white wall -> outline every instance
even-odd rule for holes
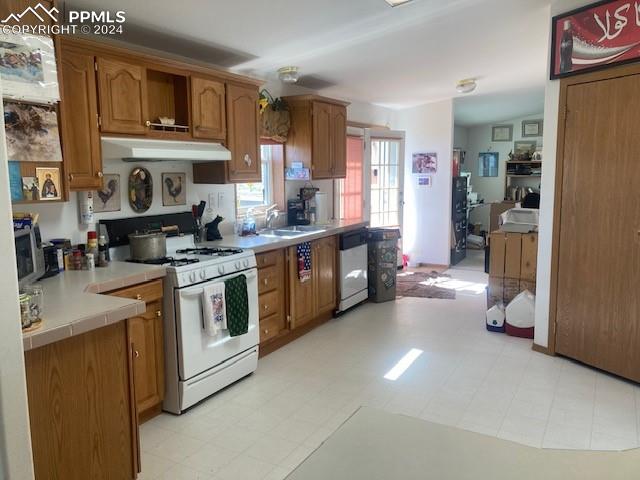
[[[7,162],[4,129],[4,119],[0,117],[0,210],[2,217],[0,224],[0,250],[6,253],[0,257],[0,269],[3,273],[0,277],[0,307],[3,313],[0,324],[0,479],[25,480],[34,478],[32,459],[27,401],[24,359],[18,299],[18,287],[15,257],[15,246],[12,226]]]
[[[545,122],[543,156],[542,191],[541,200],[537,273],[535,325],[535,343],[544,347],[548,346],[551,263],[555,178],[559,103],[559,80],[548,80],[546,85],[545,100]],[[552,16],[592,3],[591,0],[553,0],[550,10],[550,24]],[[547,62],[547,78],[549,78],[549,62]]]
[[[192,204],[196,204],[203,200],[208,202],[209,194],[213,194],[217,203],[218,193],[223,193],[225,197],[224,207],[219,208],[214,204],[213,209],[215,213],[222,216],[226,219],[221,225],[221,231],[223,235],[232,233],[235,220],[235,187],[231,185],[200,185],[193,184],[192,164],[188,162],[150,162],[130,163],[111,159],[104,162],[103,169],[105,173],[120,174],[121,190],[121,211],[96,214],[96,222],[102,219],[122,218],[140,215],[151,215],[190,211]],[[21,211],[25,210],[40,213],[40,218],[39,222],[42,230],[43,239],[60,238],[71,238],[74,243],[86,243],[86,232],[90,227],[79,225],[77,193],[72,193],[69,201],[65,203],[22,205],[15,206],[14,210]],[[148,169],[152,175],[154,188],[153,193],[153,203],[149,210],[141,214],[136,214],[129,205],[127,193],[128,176],[137,165]],[[187,205],[164,207],[162,203],[162,178],[161,174],[167,172],[186,172]]]
[[[466,152],[468,145],[469,129],[466,127],[458,125],[454,125],[454,148],[459,148]]]
[[[449,265],[450,261],[451,197],[452,183],[452,168],[451,163],[453,144],[453,100],[436,102],[397,112],[397,128],[406,131],[405,158],[405,196],[403,249],[410,257],[410,263],[425,263],[443,265]],[[433,187],[417,186],[417,177],[411,173],[412,154],[421,152],[438,152],[438,166],[437,173],[433,175]]]
[[[462,170],[471,173],[471,182],[473,186],[473,191],[478,192],[480,198],[484,199],[486,203],[498,202],[504,199],[506,167],[505,163],[508,158],[508,154],[514,150],[514,141],[526,140],[537,141],[538,145],[542,146],[542,137],[532,138],[522,138],[522,120],[543,119],[543,113],[538,114],[509,120],[502,122],[473,126],[468,128],[468,136],[466,160]],[[478,156],[480,152],[499,152],[499,168],[497,177],[478,177]],[[492,142],[492,126],[499,125],[513,125],[513,142]],[[540,178],[533,179],[516,179],[517,185],[528,186],[538,188],[540,184]]]

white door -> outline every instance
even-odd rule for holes
[[[365,176],[366,187],[365,191],[369,192],[369,200],[365,205],[365,218],[369,218],[371,227],[398,227],[402,235],[404,196],[404,155],[405,131],[396,131],[365,129],[364,133],[365,143]],[[401,240],[399,246],[398,265],[402,266]]]

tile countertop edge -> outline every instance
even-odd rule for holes
[[[104,327],[137,315],[147,309],[143,301],[118,297],[110,297],[104,293],[162,278],[166,275],[166,268],[158,266],[142,268],[121,262],[113,262],[109,265],[115,272],[100,269],[90,272],[70,272],[66,274],[79,275],[74,281],[76,285],[67,292],[64,277],[65,273],[41,282],[45,295],[45,313],[47,301],[47,289],[59,294],[64,291],[64,298],[71,298],[75,295],[74,301],[83,302],[91,302],[98,299],[105,304],[100,310],[87,315],[69,319],[59,319],[61,315],[45,318],[43,326],[37,330],[23,334],[23,350],[27,351],[33,349]],[[139,270],[131,273],[118,271],[124,268]],[[107,278],[87,278],[96,275],[100,275]],[[87,276],[86,282],[82,277]]]
[[[318,239],[351,231],[368,226],[370,222],[361,220],[353,221],[341,221],[327,226],[326,230],[320,232],[316,232],[291,238],[276,238],[257,235],[244,237],[236,235],[226,237],[221,240],[200,243],[199,246],[218,247],[234,247],[247,249],[251,249],[257,254],[279,249]]]

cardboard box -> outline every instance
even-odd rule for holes
[[[521,278],[520,282],[520,286],[519,288],[520,292],[524,291],[528,291],[534,294],[536,293],[536,283],[535,281],[523,280]]]
[[[489,248],[490,246],[490,257],[489,274],[491,277],[502,278],[504,277],[505,267],[506,237],[503,232],[492,232],[490,235]]]
[[[503,283],[504,281],[503,294],[503,301],[506,307],[520,292],[520,281],[517,279],[504,278]]]
[[[520,279],[532,282],[536,281],[537,260],[538,242],[538,237],[537,233],[522,234],[522,252],[521,256]]]
[[[490,227],[489,231],[493,232],[499,229],[499,218],[502,213],[510,209],[515,208],[515,202],[511,201],[504,201],[502,202],[497,202],[491,203],[490,212]]]
[[[522,253],[522,234],[516,233],[506,233],[505,250],[505,270],[504,274],[505,278],[514,279],[519,279],[520,277]]]

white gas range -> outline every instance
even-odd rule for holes
[[[165,395],[163,409],[174,414],[180,414],[190,407],[230,384],[253,372],[257,368],[259,336],[258,294],[256,260],[253,251],[233,248],[218,248],[196,247],[192,235],[167,238],[167,258],[155,260],[151,263],[166,265],[167,272],[164,283]],[[249,307],[249,325],[247,334],[231,337],[225,329],[214,337],[205,335],[202,308],[203,287],[223,281],[243,274],[246,278]],[[110,250],[114,259],[120,259],[128,253],[128,246]]]

